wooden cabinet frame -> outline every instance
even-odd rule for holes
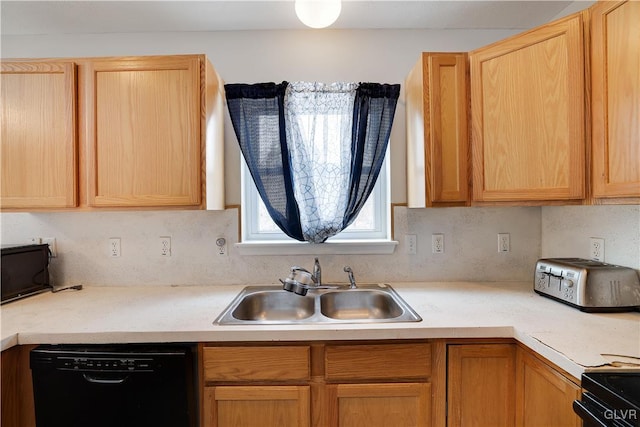
[[[595,203],[640,203],[640,72],[638,68],[640,52],[640,4],[636,1],[600,1],[591,7],[591,71],[592,175],[592,193]]]
[[[517,202],[524,203],[581,202],[586,196],[585,186],[586,168],[585,109],[585,75],[583,14],[579,13],[470,52],[473,171],[473,202]]]
[[[392,413],[393,408],[380,403],[384,401],[401,407],[401,418],[415,421],[419,427],[434,425],[432,408],[435,402],[431,384],[433,363],[436,359],[434,352],[445,348],[424,340],[395,340],[391,341],[336,342],[222,343],[203,344],[199,345],[201,389],[203,393],[202,427],[227,427],[219,420],[228,418],[231,413],[252,412],[252,406],[266,413],[264,423],[270,425],[266,418],[277,413],[286,425],[321,427],[338,427],[354,425],[355,419],[349,416],[359,412],[359,422],[375,413],[374,423]],[[358,411],[345,414],[344,408],[357,408]],[[245,421],[248,425],[259,420],[250,418]],[[236,419],[246,419],[241,415],[235,415]]]
[[[1,204],[3,209],[43,209],[72,208],[77,206],[78,196],[77,65],[72,60],[55,60],[43,62],[1,62],[2,94],[1,128],[2,154]]]
[[[464,206],[469,204],[469,186],[470,188],[468,121],[469,107],[468,62],[466,53],[432,53],[424,52],[405,80],[407,136],[407,195],[409,207],[453,206]]]
[[[164,55],[154,56],[8,60],[2,62],[2,78],[14,84],[3,84],[2,99],[14,100],[11,105],[2,101],[2,138],[3,144],[2,211],[28,211],[187,209],[224,209],[224,90],[222,81],[205,55]],[[31,77],[40,79],[33,84]],[[207,178],[212,182],[206,187]]]

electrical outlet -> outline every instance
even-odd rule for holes
[[[498,233],[498,252],[509,252],[510,250],[510,234],[508,233]]]
[[[226,255],[227,253],[227,243],[225,237],[221,237],[216,240],[216,245],[218,249],[218,254],[221,255]]]
[[[413,235],[405,235],[406,253],[410,255],[414,255],[417,254],[417,236],[412,234]]]
[[[110,257],[120,257],[121,255],[121,239],[119,238],[110,238],[109,241],[109,253]]]
[[[603,238],[599,238],[591,237],[590,240],[590,259],[597,261],[604,262],[605,254],[605,242]]]
[[[57,249],[56,238],[50,237],[45,237],[47,238],[42,238],[42,243],[44,244],[48,244],[51,257],[57,257]]]
[[[439,233],[437,234],[432,234],[432,253],[437,254],[444,253],[444,235]]]
[[[171,255],[171,237],[169,236],[161,236],[160,239],[160,255],[170,257]]]
[[[41,240],[43,240],[39,237],[32,237],[28,239],[28,243],[31,244],[41,244]]]

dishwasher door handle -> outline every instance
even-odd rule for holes
[[[90,383],[97,384],[111,384],[115,385],[124,383],[127,379],[128,375],[123,376],[125,377],[115,378],[100,378],[84,373],[83,376],[86,381]]]

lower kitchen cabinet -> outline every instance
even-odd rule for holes
[[[373,427],[406,426],[426,427],[431,425],[431,387],[429,383],[394,383],[390,384],[343,384],[327,386],[328,392],[328,411],[330,418],[328,425],[343,427]]]
[[[395,341],[389,342],[336,343],[332,342],[266,344],[201,344],[201,371],[203,388],[202,427],[253,426],[374,427],[378,426],[415,427],[431,426],[432,411],[431,374],[432,357],[431,344],[425,341]]]
[[[447,426],[452,427],[464,426],[483,427],[513,426],[524,427],[580,427],[582,422],[573,411],[572,402],[580,396],[580,386],[542,358],[515,343],[465,343],[463,344],[449,344],[447,351]]]
[[[35,415],[31,371],[29,365],[29,352],[36,346],[30,345],[18,345],[2,351],[0,363],[1,373],[1,412],[0,425],[4,427],[35,427]]]
[[[280,386],[266,385],[264,386],[227,386],[205,387],[204,394],[204,425],[221,427],[228,426],[257,427],[308,427],[310,423],[310,386]]]
[[[516,362],[516,425],[526,427],[580,427],[582,424],[580,419],[572,410],[572,402],[580,397],[580,387],[542,360],[521,348],[518,348]]]
[[[490,427],[513,426],[515,417],[515,362],[516,348],[515,344],[463,344],[463,345],[448,345],[447,389],[448,413],[448,427],[479,427],[483,426]]]

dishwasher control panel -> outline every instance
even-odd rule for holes
[[[55,361],[54,366],[58,369],[63,369],[83,371],[119,372],[149,372],[154,370],[154,360],[149,358],[113,357],[89,357],[67,356],[58,356]]]

